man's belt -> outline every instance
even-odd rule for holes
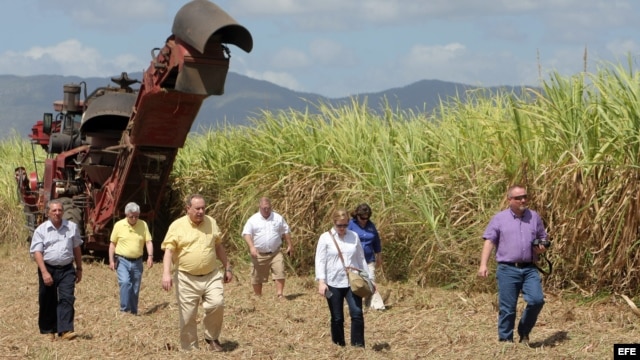
[[[534,266],[534,263],[530,262],[499,262],[499,264],[502,264],[519,268],[525,268],[529,267]]]
[[[64,269],[68,268],[72,266],[72,263],[67,264],[63,265],[52,265],[45,262],[45,265],[48,267],[56,269]]]
[[[134,262],[142,259],[142,256],[135,258],[131,258],[127,257],[117,254],[116,255],[117,257],[122,258],[131,262]]]

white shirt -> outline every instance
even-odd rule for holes
[[[365,259],[363,250],[358,236],[354,231],[347,230],[343,238],[339,236],[334,227],[328,232],[323,233],[320,237],[317,246],[315,258],[315,266],[316,280],[324,280],[326,284],[332,287],[343,288],[349,287],[347,275],[339,256],[333,238],[334,235],[344,259],[345,266],[350,267],[357,268],[369,274],[368,266]]]
[[[83,242],[80,236],[78,228],[76,224],[63,218],[60,228],[56,229],[49,219],[37,227],[33,234],[30,249],[30,253],[33,257],[33,252],[42,252],[44,262],[50,265],[57,266],[67,265],[74,261],[74,257],[73,248],[80,246]]]
[[[282,235],[286,234],[290,232],[289,226],[281,215],[272,211],[269,217],[265,219],[259,211],[249,218],[244,227],[242,232],[242,236],[247,235],[251,235],[254,246],[258,252],[266,253],[279,251],[282,243]]]

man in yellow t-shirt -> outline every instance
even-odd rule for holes
[[[131,202],[125,206],[125,218],[118,221],[115,224],[110,237],[109,256],[109,268],[116,271],[120,290],[120,312],[129,312],[137,316],[138,310],[139,293],[143,269],[143,264],[142,260],[144,247],[146,244],[147,252],[147,265],[150,269],[153,265],[153,245],[151,236],[146,222],[139,219],[140,213],[140,208],[138,204]]]
[[[170,226],[161,247],[164,251],[163,266],[162,286],[165,291],[169,291],[175,281],[179,312],[181,349],[186,350],[198,349],[197,325],[196,320],[199,303],[202,302],[204,313],[202,321],[204,328],[204,338],[209,349],[213,351],[224,351],[219,339],[222,326],[224,302],[223,293],[223,284],[232,281],[233,276],[224,247],[221,240],[221,233],[216,222],[212,217],[205,215],[206,202],[201,195],[195,194],[188,197],[186,204],[186,215],[174,221]],[[215,265],[216,258],[222,262],[226,271],[220,272]],[[175,272],[172,276],[172,264]]]

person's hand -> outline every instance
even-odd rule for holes
[[[322,296],[324,297],[325,295],[326,290],[327,292],[328,287],[325,283],[321,282],[318,286],[318,293]]]
[[[172,285],[172,278],[170,274],[163,274],[162,281],[162,287],[165,291],[169,291],[171,289]]]
[[[110,261],[109,264],[109,269],[113,271],[115,271],[115,263],[114,261]]]
[[[230,283],[233,279],[233,273],[229,270],[225,270],[224,277],[223,276],[224,282],[225,283]]]
[[[43,272],[42,275],[43,281],[45,285],[45,286],[49,286],[53,285],[53,279],[49,272]]]
[[[479,277],[487,277],[488,275],[488,269],[486,265],[481,265],[477,273]]]
[[[79,283],[81,281],[83,272],[82,269],[76,269],[76,274],[75,283]]]
[[[546,252],[546,247],[540,244],[541,245],[535,246],[533,247],[534,253],[537,255],[544,254],[542,253]]]
[[[147,265],[148,269],[151,269],[153,265],[153,258],[152,256],[148,256],[147,261]]]
[[[258,256],[258,252],[255,247],[251,247],[250,250],[250,254],[252,258],[257,258]]]

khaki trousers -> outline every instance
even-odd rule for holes
[[[207,340],[218,340],[222,328],[224,304],[223,291],[223,282],[222,273],[217,271],[201,276],[192,275],[185,272],[177,271],[175,277],[177,300],[179,309],[180,331],[180,339],[182,350],[190,350],[198,348],[197,324],[197,313],[200,302],[202,302],[204,313],[202,320],[204,328],[204,338]]]

